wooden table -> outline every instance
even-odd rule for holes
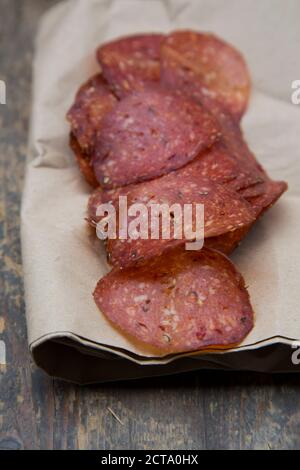
[[[203,372],[185,374],[178,376],[89,387],[79,387],[49,378],[32,364],[27,347],[19,230],[19,210],[24,174],[28,121],[30,111],[31,67],[33,52],[33,40],[39,16],[56,1],[50,0],[0,0],[0,42],[1,46],[0,77],[7,85],[7,106],[0,105],[1,138],[0,143],[1,166],[0,203],[0,339],[5,340],[7,351],[7,365],[0,368],[0,449],[180,449],[240,449],[298,448],[300,443],[300,375],[283,375],[271,376],[253,373]],[[113,416],[112,411],[120,418],[121,423]]]

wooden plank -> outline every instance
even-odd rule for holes
[[[32,43],[38,19],[44,10],[57,2],[46,0],[0,0],[1,17],[6,19],[0,25],[1,54],[0,63],[0,79],[7,81],[7,105],[0,105],[1,140],[0,146],[0,339],[5,341],[7,352],[7,366],[0,366],[0,448],[68,449],[211,449],[215,448],[238,449],[299,448],[300,440],[300,376],[271,376],[249,373],[201,372],[169,377],[89,387],[80,387],[53,380],[37,369],[30,360],[27,349],[19,229],[19,210],[24,171],[30,102]]]

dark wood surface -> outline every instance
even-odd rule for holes
[[[27,347],[19,230],[19,210],[24,174],[28,120],[30,110],[31,66],[33,51],[33,40],[38,20],[42,12],[57,2],[50,0],[0,0],[0,78],[7,83],[7,106],[0,105],[0,159],[0,270],[0,339],[5,340],[7,351],[7,365],[0,367],[0,449],[203,449],[265,449],[300,448],[300,375],[283,375],[271,376],[251,373],[205,372],[190,373],[178,376],[86,387],[75,386],[51,379],[35,367],[30,358]],[[112,411],[120,418],[120,422],[113,416]]]

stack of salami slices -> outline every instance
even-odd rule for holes
[[[119,196],[126,196],[128,207],[132,204],[204,205],[204,247],[198,251],[186,251],[186,242],[194,241],[186,235],[179,240],[171,230],[169,238],[154,239],[117,237],[106,241],[108,260],[114,269],[99,281],[94,292],[94,299],[101,312],[118,328],[130,337],[169,353],[199,350],[205,348],[227,348],[239,344],[254,326],[254,316],[244,281],[227,256],[236,248],[259,217],[274,204],[287,188],[286,183],[272,181],[248,147],[240,127],[240,121],[247,108],[251,85],[247,67],[241,54],[231,46],[213,35],[189,31],[176,31],[168,35],[150,34],[127,37],[103,45],[96,51],[101,71],[82,85],[67,116],[71,125],[70,144],[85,179],[95,189],[90,198],[88,208],[88,222],[94,226],[102,219],[96,214],[100,204],[111,203],[119,215]],[[192,227],[197,225],[192,217]]]

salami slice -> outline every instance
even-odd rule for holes
[[[243,278],[228,259],[216,251],[204,249],[199,252],[191,252],[177,251],[154,260],[134,269],[114,270],[99,281],[94,293],[94,299],[99,309],[114,325],[135,339],[169,353],[191,351],[207,348],[227,348],[239,344],[253,328],[253,312]]]
[[[160,45],[164,35],[158,34],[148,34],[144,35],[137,35],[124,38],[108,43],[98,48],[97,53],[97,57],[102,69],[104,76],[116,94],[121,98],[125,96],[131,91],[143,89],[145,84],[159,81],[160,73]]]
[[[233,191],[206,179],[200,179],[197,174],[178,174],[174,172],[162,178],[145,183],[129,191],[127,195],[127,203],[129,208],[134,204],[144,204],[148,209],[148,239],[140,238],[135,239],[129,238],[124,240],[119,238],[107,240],[107,249],[110,263],[114,266],[124,267],[132,265],[161,254],[173,247],[182,245],[188,241],[196,240],[196,206],[200,204],[204,206],[204,238],[214,237],[237,229],[253,222],[255,217],[249,203]],[[151,208],[155,204],[159,205],[166,204],[171,213],[170,218],[170,233],[166,237],[160,226],[159,234],[155,240],[151,229],[151,223],[153,223]],[[181,214],[184,214],[184,206],[188,204],[192,207],[191,227],[193,232],[190,236],[184,229],[184,217],[178,222],[178,213],[171,208],[175,204],[181,208]],[[182,227],[181,238],[176,237],[177,223]],[[128,216],[128,228],[134,218]],[[119,211],[117,206],[117,217],[119,217]]]
[[[247,107],[251,86],[249,73],[245,62],[241,54],[234,48],[222,40],[211,34],[204,34],[191,31],[176,31],[166,37],[162,44],[161,52],[162,60],[162,69],[164,69],[166,56],[168,61],[172,60],[173,64],[182,71],[185,75],[190,74],[196,77],[200,80],[202,93],[211,97],[222,104],[222,106],[238,119],[242,117]]]
[[[245,218],[245,225],[241,227],[237,226],[235,230],[231,230],[216,236],[211,236],[211,231],[205,230],[205,247],[216,249],[227,255],[233,252],[239,245],[246,236],[254,224],[255,220],[262,216],[268,209],[272,207],[275,203],[287,189],[286,182],[275,182],[271,180],[263,184],[264,188],[264,194],[257,195],[248,199],[251,209],[253,220],[248,225]],[[182,244],[177,240],[171,240],[168,242],[165,240],[140,240],[127,242],[115,240],[110,240],[107,246],[110,262],[114,265],[129,265],[139,261],[139,259],[147,259],[163,251],[176,244]],[[130,188],[121,188],[121,190],[117,190],[105,192],[98,190],[89,200],[94,202],[89,205],[89,219],[95,225],[99,220],[96,215],[96,210],[99,204],[107,202],[112,202],[117,208],[118,197],[121,195],[126,195],[130,194]],[[231,197],[236,197],[230,190]],[[129,259],[133,255],[135,259]],[[137,244],[138,250],[135,249]],[[205,208],[207,214],[207,206]],[[214,229],[218,228],[214,225]]]
[[[71,129],[72,133],[76,138],[81,149],[89,155],[93,149],[95,136],[101,128],[103,118],[113,107],[117,101],[113,94],[109,90],[100,73],[90,79],[84,84],[82,85],[77,94],[74,103],[67,114],[67,118],[71,124]]]
[[[85,179],[88,184],[94,187],[98,187],[98,183],[95,177],[93,169],[91,165],[91,160],[89,155],[83,151],[78,142],[75,136],[71,132],[69,142],[71,150],[72,149],[77,161],[79,167],[81,172]]]
[[[148,87],[145,91],[132,93],[118,103],[110,113],[106,115],[102,123],[102,133],[97,137],[95,156],[93,160],[94,171],[97,179],[103,188],[112,188],[151,179],[181,167],[193,159],[201,152],[212,145],[220,136],[217,123],[202,107],[183,97],[176,96],[158,87]]]

